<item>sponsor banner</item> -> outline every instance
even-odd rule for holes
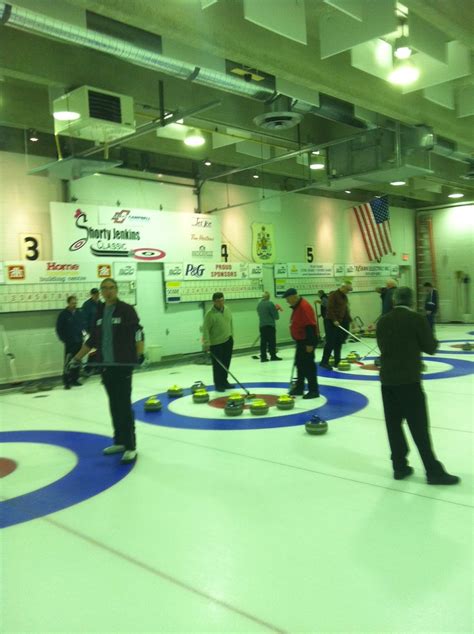
[[[137,262],[133,261],[125,260],[127,261],[113,262],[113,275],[111,275],[117,282],[122,281],[135,281],[137,274]]]
[[[348,277],[399,277],[399,266],[395,265],[372,263],[367,263],[365,264],[348,264],[344,265],[344,275]]]
[[[164,272],[165,280],[183,280],[187,281],[196,280],[214,280],[219,279],[223,280],[230,279],[238,280],[249,279],[262,279],[263,275],[263,268],[261,265],[245,263],[225,263],[221,262],[205,263],[189,263],[165,263],[164,268]]]
[[[274,264],[274,274],[275,278],[287,278],[288,276],[288,265],[285,263]]]
[[[101,258],[112,260],[121,258],[143,262],[207,260],[219,252],[221,239],[219,219],[213,216],[190,213],[147,210],[137,208],[121,209],[86,204],[79,207],[71,203],[51,203],[50,208],[54,257],[58,260],[67,261],[72,258],[76,261],[89,261]]]
[[[333,264],[323,263],[288,263],[287,268],[287,278],[323,277],[333,277]]]
[[[179,303],[181,300],[181,283],[175,281],[165,282],[166,294],[166,303]]]
[[[266,263],[270,263],[274,262],[275,256],[275,245],[273,224],[259,223],[252,223],[252,257],[255,262]]]
[[[50,261],[36,261],[28,262],[24,261],[4,262],[5,275],[4,284],[66,283],[89,282],[99,282],[103,279],[113,276],[117,279],[131,281],[136,279],[136,267],[132,275],[120,277],[114,272],[118,270],[115,265],[124,267],[126,263],[100,262],[65,262],[57,260]]]

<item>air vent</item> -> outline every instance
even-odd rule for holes
[[[84,139],[92,140],[99,143],[107,143],[113,140],[126,136],[135,131],[134,108],[133,98],[129,96],[88,86],[81,86],[53,101],[54,113],[62,111],[74,112],[79,116],[73,120],[55,120],[55,134],[61,134]]]
[[[117,123],[122,123],[121,105],[120,98],[106,93],[89,90],[88,94],[89,106],[89,115],[94,118]]]
[[[254,123],[259,127],[268,130],[283,130],[291,128],[299,124],[303,118],[301,114],[295,112],[286,111],[282,112],[276,112],[266,113],[259,115],[253,119]]]

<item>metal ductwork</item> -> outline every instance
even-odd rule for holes
[[[268,130],[276,131],[289,129],[297,125],[302,121],[303,115],[291,109],[291,99],[282,95],[278,95],[275,99],[270,102],[267,107],[267,111],[257,116],[253,120],[258,127]]]
[[[305,112],[359,128],[368,128],[367,123],[355,117],[352,105],[321,94],[322,101],[319,107],[311,106],[300,101],[296,102],[292,109],[287,105],[282,108],[278,105],[280,97],[288,102],[293,96],[286,97],[275,92],[273,88],[257,85],[229,74],[198,66],[166,56],[151,50],[137,46],[119,38],[58,20],[35,12],[0,1],[0,22],[6,25],[71,44],[87,47],[116,57],[126,62],[216,89],[222,90],[237,95],[276,105],[275,118],[264,115],[261,123],[256,124],[269,129],[285,129],[298,124]]]

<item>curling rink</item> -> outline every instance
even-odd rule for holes
[[[103,457],[100,451],[110,443],[111,426],[105,393],[97,376],[86,380],[82,387],[29,394],[9,390],[0,394],[1,425],[2,587],[3,633],[74,632],[309,632],[428,632],[473,632],[473,476],[474,351],[462,351],[461,344],[474,340],[471,325],[439,325],[440,353],[426,360],[424,388],[427,395],[434,449],[448,471],[463,478],[460,486],[427,486],[417,450],[408,434],[414,475],[402,481],[393,481],[377,372],[354,364],[349,372],[319,371],[321,399],[303,400],[298,396],[294,410],[281,412],[272,406],[266,416],[253,416],[247,408],[240,417],[228,418],[223,409],[224,397],[241,389],[213,393],[211,365],[180,364],[135,373],[133,394],[137,421],[138,460],[135,465],[120,466],[119,456]],[[249,354],[234,353],[231,370],[252,394],[277,396],[288,391],[294,348],[280,347],[281,362],[260,363]],[[328,433],[320,437],[305,434],[304,424],[315,412],[328,421]],[[199,379],[209,386],[210,404],[194,404],[188,388]],[[158,394],[163,404],[162,412],[144,413],[144,398]],[[183,398],[168,399],[165,392],[174,383],[185,388]],[[361,343],[346,343],[343,356],[353,349],[362,355],[368,351]]]

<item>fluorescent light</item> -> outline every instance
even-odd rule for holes
[[[311,154],[314,155],[318,155],[320,154],[320,150],[314,150],[316,151],[312,151]]]
[[[464,194],[460,193],[453,193],[448,195],[449,198],[456,199],[464,197]]]
[[[211,161],[210,160],[206,160],[205,162],[204,160],[204,165],[208,167],[212,165]]]
[[[61,121],[72,121],[76,120],[80,118],[80,113],[73,111],[58,111],[53,113],[53,116],[56,120]]]
[[[310,163],[309,167],[313,170],[321,170],[325,168],[325,163],[315,162],[314,163]]]
[[[347,194],[351,194],[351,190],[345,190],[346,195]]]
[[[394,56],[398,59],[407,59],[411,56],[412,52],[412,49],[408,46],[400,46],[394,50]]]
[[[184,140],[185,145],[192,147],[199,147],[205,144],[205,138],[199,130],[192,129],[186,136]]]
[[[399,63],[398,61],[394,64],[394,68],[389,75],[388,80],[394,84],[403,86],[408,85],[416,81],[420,77],[420,72],[418,68],[411,62],[409,60]]]
[[[401,186],[406,185],[406,181],[400,180],[398,181],[394,181],[390,182],[390,185],[395,186]]]
[[[253,175],[254,180],[255,179],[259,179],[259,175],[256,171]]]
[[[31,130],[29,134],[29,140],[32,142],[38,142],[39,140],[39,138],[37,133],[35,130]]]
[[[184,123],[184,119],[179,119],[175,122],[178,124],[182,124]]]

